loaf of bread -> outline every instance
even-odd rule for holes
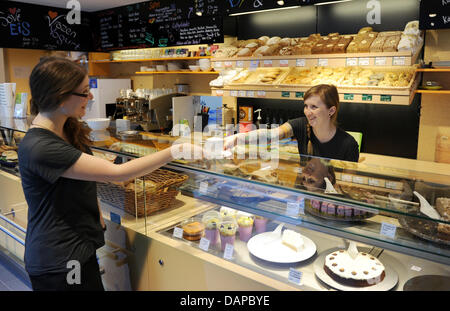
[[[320,54],[324,53],[324,50],[325,44],[321,43],[317,43],[316,45],[312,47],[311,52],[313,54]]]
[[[280,40],[279,41],[280,46],[284,47],[285,46],[290,46],[291,44],[291,38],[284,38]]]
[[[401,36],[400,35],[397,35],[388,37],[387,38],[383,46],[383,52],[396,52],[398,44],[401,38]]]
[[[333,53],[345,53],[350,42],[352,42],[353,38],[352,36],[348,35],[344,36],[341,36],[337,44],[334,45],[333,49]]]
[[[387,37],[379,35],[372,43],[370,47],[370,52],[382,52],[383,50],[383,46],[385,41]]]
[[[359,30],[358,33],[358,34],[362,34],[373,31],[373,28],[369,26],[368,27],[364,27]]]
[[[253,56],[257,57],[264,56],[271,56],[275,54],[278,50],[280,48],[279,45],[272,45],[270,46],[266,45],[260,47],[253,52]]]
[[[258,38],[259,43],[262,47],[262,45],[266,45],[267,42],[270,38],[267,36],[262,36]]]
[[[296,55],[295,52],[295,50],[293,46],[284,46],[286,47],[282,47],[278,52],[278,55],[282,56],[285,55]]]
[[[358,51],[358,46],[357,41],[353,40],[354,41],[350,42],[347,48],[346,52],[349,53],[357,53]]]
[[[378,36],[387,37],[398,35],[400,35],[403,33],[400,31],[387,31],[383,32],[379,32]]]
[[[324,46],[322,53],[326,54],[330,54],[333,53],[335,45],[333,44],[328,44]]]
[[[280,37],[276,36],[272,37],[266,42],[266,45],[270,46],[271,45],[279,44],[279,43],[281,39]]]
[[[245,57],[252,56],[252,51],[248,48],[244,48],[240,49],[236,55],[239,57]]]

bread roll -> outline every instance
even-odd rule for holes
[[[248,44],[244,47],[250,49],[252,52],[256,50],[259,46],[259,44],[255,42],[252,42]]]
[[[282,47],[286,46],[290,46],[291,44],[291,38],[284,38],[280,40],[279,43]]]
[[[243,57],[252,56],[252,51],[248,48],[242,48],[236,55],[239,57]]]
[[[365,27],[361,28],[358,32],[358,34],[362,34],[373,31],[373,28],[369,26],[370,27]]]
[[[266,44],[269,39],[269,37],[267,36],[262,36],[258,38],[259,43],[262,47],[262,45],[266,45]]]
[[[269,46],[265,45],[260,47],[253,52],[253,56],[257,57],[266,56],[270,56],[278,49],[278,45]]]
[[[277,36],[273,36],[275,37],[271,37],[266,43],[266,45],[269,45],[267,46],[278,44],[280,42],[281,38]]]

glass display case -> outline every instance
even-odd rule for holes
[[[99,196],[104,217],[109,221],[169,245],[177,244],[187,254],[203,261],[212,261],[224,266],[243,268],[243,274],[254,272],[296,289],[315,290],[337,289],[342,290],[403,290],[422,277],[432,284],[448,284],[450,277],[450,177],[445,172],[438,174],[414,169],[408,170],[385,166],[340,161],[275,152],[277,158],[262,157],[258,146],[250,145],[227,158],[196,161],[173,161],[156,172],[127,183],[99,183]],[[141,132],[123,136],[111,129],[101,140],[93,142],[94,154],[116,163],[155,152],[169,146],[181,138]],[[370,271],[382,267],[380,275]]]

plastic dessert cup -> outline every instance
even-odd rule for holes
[[[215,211],[208,211],[208,212],[204,214],[202,218],[202,222],[205,226],[205,238],[209,240],[211,246],[215,246],[218,242],[219,238],[219,228],[218,230],[219,225],[222,220],[222,218],[219,212]]]
[[[256,234],[260,234],[261,233],[266,232],[266,227],[268,220],[269,219],[260,216],[256,216],[254,222],[255,226],[255,230]]]
[[[221,222],[219,226],[220,237],[221,241],[221,250],[224,251],[227,243],[228,244],[234,245],[236,232],[237,230],[237,225],[236,220],[232,217],[224,217]]]
[[[253,229],[254,217],[253,215],[248,213],[242,212],[238,212],[237,217],[237,222],[239,226],[239,237],[241,241],[247,242],[251,237]]]

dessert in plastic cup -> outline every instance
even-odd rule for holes
[[[220,210],[220,214],[222,218],[227,216],[235,218],[238,211],[234,209],[224,206],[222,206]]]
[[[204,233],[204,231],[205,227],[203,223],[198,220],[194,218],[191,218],[181,223],[181,226],[183,230],[183,238],[192,241],[200,240]]]
[[[235,237],[237,229],[237,225],[236,220],[232,217],[224,217],[221,222],[219,226],[220,237],[221,241],[221,250],[224,251],[225,249],[226,244],[229,244],[234,245]]]
[[[256,214],[254,221],[255,226],[255,230],[256,234],[260,234],[261,233],[266,232],[266,227],[268,220],[267,218],[261,216],[257,216]]]
[[[211,246],[215,246],[218,242],[219,238],[219,230],[218,228],[222,218],[219,212],[215,211],[209,211],[203,215],[202,220],[203,225],[204,223],[205,229],[205,238],[209,240]]]
[[[239,226],[239,237],[241,241],[247,242],[251,237],[253,229],[254,217],[253,215],[248,213],[242,212],[238,212],[236,218],[237,218],[237,222]]]

